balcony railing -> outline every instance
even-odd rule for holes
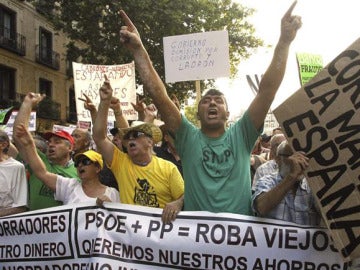
[[[54,51],[50,50],[43,50],[45,49],[38,45],[36,47],[36,60],[37,62],[55,70],[59,70],[60,68],[60,54]]]
[[[11,106],[15,108],[13,109],[19,109],[22,102],[25,96],[25,94],[16,93],[15,95],[15,99],[11,99],[3,100],[5,99],[0,99],[0,108],[2,109],[11,107]]]
[[[26,40],[25,36],[15,32],[13,32],[8,28],[0,27],[0,47],[8,50],[22,56],[25,56],[26,52]]]

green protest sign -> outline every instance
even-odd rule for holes
[[[5,119],[7,114],[13,107],[10,107],[6,109],[0,109],[0,122],[2,125]]]
[[[303,85],[310,81],[323,67],[323,63],[322,56],[320,55],[305,53],[296,53],[296,55],[299,71],[300,81],[301,85]]]

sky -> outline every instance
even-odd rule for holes
[[[359,0],[298,0],[295,8],[292,14],[301,16],[303,25],[299,30],[295,39],[291,45],[289,55],[285,77],[274,101],[272,107],[274,109],[300,88],[300,84],[296,61],[296,52],[303,52],[317,54],[321,54],[325,66],[333,59],[360,37],[360,17],[358,13],[360,2]],[[238,72],[233,80],[222,78],[216,80],[217,87],[225,93],[229,104],[230,111],[232,116],[236,115],[248,107],[254,96],[246,80],[246,75],[263,74],[270,63],[273,52],[273,48],[276,44],[280,34],[280,19],[293,2],[293,0],[235,0],[244,6],[256,9],[255,14],[248,18],[251,23],[255,26],[256,30],[255,35],[265,41],[265,44],[272,45],[271,49],[260,49],[247,60],[240,63]]]

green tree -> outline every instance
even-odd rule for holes
[[[192,106],[186,106],[185,108],[185,112],[184,112],[187,119],[196,126],[199,127],[200,127],[200,124],[197,115],[197,104],[193,104]]]
[[[130,1],[120,0],[116,1],[100,0],[77,1],[59,0],[37,0],[33,3],[41,13],[50,19],[58,30],[63,30],[73,40],[80,40],[89,46],[81,49],[73,42],[67,44],[69,50],[68,61],[79,61],[80,58],[83,63],[104,64],[114,64],[127,63],[133,60],[130,54],[119,42],[119,37],[118,33],[122,24],[118,12],[121,9],[125,10],[139,30],[143,41],[161,78],[165,81],[165,77],[162,42],[163,37],[208,31],[227,30],[229,34],[229,48],[231,68],[231,73],[235,75],[237,66],[241,60],[247,58],[251,53],[253,49],[263,44],[261,40],[254,36],[254,27],[246,19],[255,11],[228,0],[188,0],[184,1],[164,0],[142,0]],[[190,96],[194,97],[195,87],[194,82],[180,82],[166,85],[170,94],[174,93],[181,102]],[[204,84],[211,84],[213,80],[202,82],[202,89],[206,88]]]

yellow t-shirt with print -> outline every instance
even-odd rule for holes
[[[145,166],[140,166],[133,163],[127,154],[122,152],[117,148],[115,147],[112,162],[110,168],[114,175],[117,181],[119,189],[121,202],[127,204],[139,205],[160,208],[164,208],[164,205],[175,200],[184,194],[184,182],[182,177],[176,166],[172,163],[159,157],[153,156],[151,162]]]

